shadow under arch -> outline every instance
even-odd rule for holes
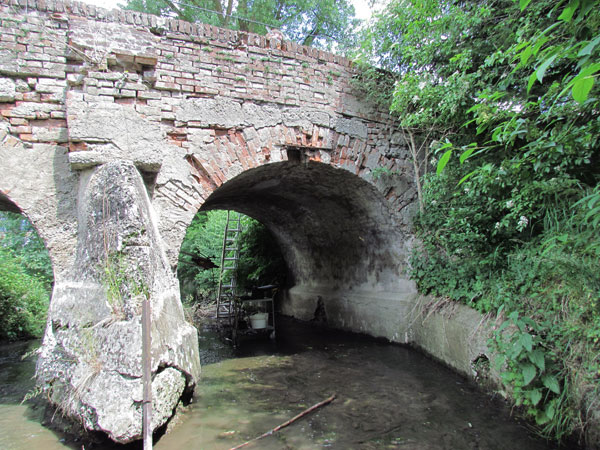
[[[0,191],[0,211],[6,211],[15,213],[22,214],[21,210],[7,195]]]
[[[315,161],[300,162],[284,161],[249,169],[223,184],[210,195],[200,210],[225,209],[239,211],[259,221],[269,229],[278,241],[289,270],[289,285],[285,290],[281,306],[282,312],[304,320],[312,320],[321,301],[324,306],[328,323],[334,327],[367,333],[403,342],[405,338],[400,331],[408,328],[405,321],[416,297],[416,288],[406,275],[404,236],[396,225],[386,200],[373,185],[348,171]]]

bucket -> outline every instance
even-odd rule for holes
[[[257,313],[250,316],[251,327],[254,329],[262,329],[266,328],[267,324],[268,317],[268,313]]]

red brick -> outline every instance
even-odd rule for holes
[[[83,151],[87,150],[87,144],[84,142],[70,142],[69,145],[69,152]]]
[[[67,123],[66,120],[62,119],[45,119],[43,120],[32,120],[30,121],[30,125],[38,127],[53,128],[63,128],[67,127]]]
[[[32,134],[28,133],[22,133],[24,134],[19,134],[19,139],[21,139],[23,141],[30,142],[34,142],[36,141]]]

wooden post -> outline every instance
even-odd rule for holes
[[[148,294],[145,294],[142,306],[142,370],[143,392],[142,417],[143,425],[142,431],[143,435],[143,450],[152,450],[152,428],[151,424],[152,414],[152,396],[151,363],[151,314],[150,299]]]

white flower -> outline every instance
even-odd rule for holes
[[[500,222],[496,222],[495,225],[495,229],[497,230],[499,229],[501,225],[500,226]]]
[[[526,216],[521,216],[517,224],[517,229],[520,231],[524,229],[528,224],[528,220]]]
[[[427,84],[423,81],[418,84],[419,89],[424,89],[426,85]]]
[[[470,189],[468,188],[464,188],[464,192],[468,194],[470,191]]]
[[[510,201],[507,201],[506,206],[508,208],[512,208],[514,206],[514,202],[512,200],[508,200]]]

